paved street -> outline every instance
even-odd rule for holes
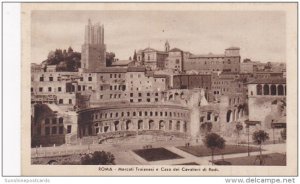
[[[117,165],[177,165],[189,163],[196,163],[200,165],[210,165],[211,156],[198,157],[177,148],[175,147],[184,145],[185,141],[184,140],[180,141],[162,142],[150,144],[155,148],[162,147],[182,157],[183,158],[177,159],[173,159],[154,161],[148,161],[134,153],[132,150],[138,149],[142,149],[145,144],[141,143],[135,144],[121,144],[117,145],[111,144],[100,144],[84,145],[68,146],[66,145],[57,147],[33,148],[32,151],[32,156],[35,157],[54,156],[72,154],[86,153],[96,151],[100,151],[102,150],[112,152],[115,156]],[[263,154],[278,153],[285,153],[286,148],[286,144],[271,144],[263,146]],[[223,158],[226,159],[233,158],[244,157],[248,156],[248,153],[237,153],[237,154],[215,155],[213,159],[218,160]],[[258,151],[249,153],[252,156],[259,155]]]

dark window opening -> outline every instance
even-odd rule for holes
[[[50,127],[46,127],[45,129],[45,133],[46,135],[50,135]]]
[[[52,134],[57,134],[57,127],[52,127]]]
[[[71,133],[72,127],[73,126],[69,125],[67,127],[67,133]]]
[[[61,126],[59,128],[59,134],[63,134],[64,132],[64,128],[65,127]]]

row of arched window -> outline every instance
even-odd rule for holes
[[[94,120],[97,120],[105,118],[111,118],[128,117],[134,117],[138,116],[140,117],[144,116],[148,116],[173,117],[188,117],[188,113],[179,112],[163,111],[137,111],[128,111],[126,112],[119,112],[101,113],[94,113],[91,118]]]
[[[257,85],[256,86],[256,91],[257,95],[285,95],[286,93],[286,86],[280,85],[282,84],[278,85],[272,84],[273,85],[265,84],[263,85],[259,84]]]
[[[138,121],[135,127],[134,123],[130,120],[124,121],[125,122],[115,121],[109,125],[104,125],[101,123],[95,123],[94,125],[95,133],[102,133],[118,131],[122,131],[139,130],[165,130],[173,131],[171,130],[187,132],[187,122],[183,122],[177,121],[174,122],[170,119],[168,123],[166,121],[162,120],[160,120],[156,125],[155,121],[150,119],[151,120],[146,121],[142,120],[138,120]]]

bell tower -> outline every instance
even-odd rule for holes
[[[170,46],[168,40],[165,42],[165,52],[168,52],[170,50]]]

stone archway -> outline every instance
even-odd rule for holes
[[[180,128],[181,124],[180,121],[177,121],[176,124],[176,130],[178,131],[182,130]]]
[[[256,87],[256,94],[258,95],[262,95],[262,85],[260,84],[259,83]]]
[[[159,126],[159,130],[165,130],[165,121],[161,120],[160,119]]]
[[[271,85],[271,95],[276,95],[276,91],[277,91],[276,89],[276,85],[272,84],[274,85]]]
[[[168,98],[168,100],[172,100],[173,98],[173,94],[170,94]]]
[[[153,120],[149,120],[148,124],[149,130],[154,130],[155,129],[155,125]]]
[[[143,128],[143,120],[138,120],[138,130],[142,130]]]
[[[183,131],[186,132],[187,132],[187,125],[188,127],[187,122],[184,122],[183,127]]]
[[[114,124],[114,129],[115,131],[119,131],[119,121],[115,121]]]
[[[126,127],[125,125],[126,130],[131,130],[132,128],[132,124],[131,120],[127,120],[126,123]]]
[[[284,95],[284,89],[283,85],[278,85],[277,89],[278,87],[277,92],[278,90],[278,95],[282,95],[280,96]]]
[[[228,110],[226,116],[226,121],[228,124],[231,120],[231,115],[232,111],[230,110]]]
[[[266,95],[270,95],[269,89],[269,85],[268,84],[264,84],[263,89],[263,94]]]

